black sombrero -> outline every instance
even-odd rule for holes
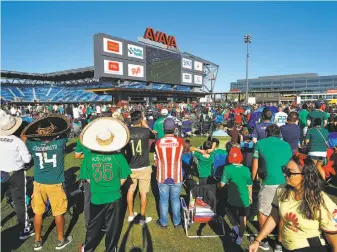
[[[42,117],[36,120],[31,123],[23,130],[22,135],[23,135],[28,138],[29,138],[52,137],[61,135],[61,134],[65,133],[69,130],[70,126],[70,124],[67,118],[67,117],[57,114],[49,114],[47,115]]]

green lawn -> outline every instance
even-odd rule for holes
[[[174,229],[171,223],[166,231],[156,226],[155,221],[158,217],[156,209],[156,202],[152,192],[150,190],[148,204],[148,215],[154,219],[142,230],[142,226],[136,225],[129,225],[125,217],[123,228],[119,242],[119,251],[166,251],[170,252],[179,251],[191,251],[195,252],[202,251],[224,251],[228,252],[245,251],[248,246],[248,242],[245,238],[242,248],[234,244],[228,236],[221,238],[213,238],[191,239],[186,237],[183,229]],[[2,222],[4,222],[1,232],[1,252],[18,251],[33,251],[33,244],[34,238],[32,237],[23,242],[18,239],[19,231],[16,226],[17,222],[12,208],[4,201],[1,206],[2,214]],[[85,236],[84,217],[82,211],[79,216],[66,214],[66,223],[65,230],[68,230],[73,237],[73,243],[63,251],[77,251],[79,245],[84,241]],[[55,227],[53,224],[53,216],[44,218],[42,236],[48,236],[41,251],[55,251],[57,236]],[[66,155],[65,164],[66,170],[75,171],[77,177],[79,173],[78,169],[82,160],[74,160],[72,151]],[[195,137],[191,141],[194,146],[199,146],[206,139]],[[203,234],[215,234],[211,227],[207,226],[202,230]],[[105,251],[104,242],[104,237],[96,251]],[[135,211],[139,212],[139,198],[137,194],[135,201]],[[191,234],[196,234],[198,224],[190,229]],[[249,229],[256,233],[256,230],[250,222],[248,225]],[[225,217],[227,232],[229,229],[229,224],[227,217]],[[28,177],[33,175],[33,168],[27,172]],[[74,140],[69,143],[71,150],[75,142]],[[182,190],[182,195],[186,193]]]

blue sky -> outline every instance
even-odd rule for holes
[[[305,73],[313,72],[322,75],[337,74],[337,2],[171,2],[1,2],[1,8],[1,51],[2,55],[1,59],[2,69],[42,73],[89,66],[93,66],[93,36],[98,31],[126,39],[136,41],[138,36],[142,36],[146,27],[152,27],[156,30],[164,31],[169,35],[175,35],[178,45],[182,51],[189,52],[220,65],[215,91],[228,91],[230,81],[245,78],[245,46],[242,35],[249,32],[252,36],[252,43],[250,49],[250,61],[249,76],[254,77],[270,75]]]

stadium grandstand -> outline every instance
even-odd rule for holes
[[[101,92],[90,92],[90,89],[97,89],[112,88],[111,82],[99,82],[99,80],[94,78],[94,67],[88,67],[84,68],[80,68],[43,74],[37,73],[31,73],[1,70],[1,102],[16,102],[20,103],[35,102],[45,103],[49,102],[54,103],[62,102],[62,103],[85,102],[99,102],[103,103],[112,101],[112,95],[105,94]],[[151,90],[174,90],[176,93],[181,92],[189,92],[192,88],[185,86],[180,86],[178,85],[172,88],[172,86],[167,84],[151,84]],[[119,88],[137,89],[141,90],[149,87],[148,83],[140,82],[125,81],[118,84]]]

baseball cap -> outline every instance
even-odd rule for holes
[[[240,149],[237,147],[232,147],[232,148],[229,153],[228,158],[229,163],[241,164],[240,163],[242,162],[243,158],[243,156]]]
[[[164,122],[163,126],[164,130],[174,130],[176,128],[175,121],[171,118],[166,118],[164,121]]]
[[[161,115],[165,115],[164,116],[168,115],[168,110],[166,109],[162,109],[161,111]]]
[[[321,101],[317,101],[316,103],[315,101],[315,108],[320,108],[322,104],[322,102]]]

